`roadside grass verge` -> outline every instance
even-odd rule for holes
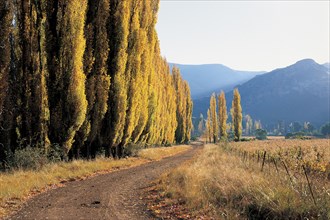
[[[177,154],[192,148],[186,145],[179,145],[181,146],[150,148],[139,151],[137,157],[131,157],[124,159],[117,160],[104,158],[98,158],[92,161],[82,160],[76,160],[66,163],[62,162],[58,163],[48,164],[37,170],[15,170],[8,173],[0,173],[0,219],[19,208],[22,203],[32,196],[47,190],[61,186],[64,183],[70,181],[81,180],[98,174],[107,173],[115,170],[127,168],[140,165],[148,162],[157,160]]]
[[[207,215],[216,219],[330,219],[330,184],[328,180],[319,176],[310,175],[309,180],[311,183],[312,195],[307,181],[304,175],[300,173],[292,173],[290,178],[283,167],[277,170],[269,164],[265,165],[264,170],[261,172],[260,164],[245,160],[222,147],[215,145],[206,145],[200,156],[190,163],[179,167],[173,171],[163,176],[158,185],[163,202],[176,203],[174,206],[181,205],[185,207],[180,210],[189,210],[189,215],[195,217]],[[167,207],[173,207],[173,204],[167,205]]]

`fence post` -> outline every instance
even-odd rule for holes
[[[275,166],[277,173],[279,173],[277,165],[275,158],[273,158],[273,162]]]
[[[288,169],[284,161],[282,159],[282,162],[284,166],[288,176],[289,176],[290,181],[293,188],[293,182],[288,170]]]
[[[312,196],[313,201],[316,207],[316,203],[315,199],[311,186],[307,173],[304,165],[302,165],[302,167],[304,171],[305,176],[309,187],[310,192]]]
[[[256,152],[258,152],[257,163],[259,163],[260,157],[259,150]]]
[[[264,151],[263,159],[262,163],[261,172],[263,171],[265,161],[266,155],[266,151]]]

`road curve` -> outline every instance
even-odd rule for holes
[[[197,142],[192,143],[193,148],[183,153],[159,161],[148,163],[143,165],[98,176],[85,180],[68,183],[65,187],[58,188],[41,194],[28,201],[21,210],[6,219],[71,219],[100,219],[123,220],[144,220],[153,218],[147,210],[146,204],[141,199],[143,191],[149,184],[163,173],[178,166],[185,161],[191,159],[201,147],[203,143]]]

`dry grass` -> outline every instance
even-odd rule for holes
[[[163,147],[140,150],[138,158],[130,158],[118,160],[99,158],[93,161],[79,160],[67,163],[48,164],[41,169],[36,171],[24,171],[20,170],[9,173],[0,173],[0,218],[6,215],[11,211],[21,205],[23,201],[24,201],[33,195],[39,193],[48,189],[60,186],[63,182],[86,178],[101,173],[110,172],[114,170],[137,166],[150,161],[159,160],[165,157],[171,156],[175,154],[180,153],[192,147],[189,146],[177,146],[173,147]]]
[[[280,168],[278,173],[272,164],[267,164],[263,172],[260,169],[260,164],[248,160],[244,160],[233,152],[229,151],[225,148],[214,145],[206,145],[204,151],[195,161],[190,164],[185,165],[164,176],[161,181],[161,187],[170,198],[181,199],[190,210],[197,215],[203,213],[209,213],[217,219],[287,219],[291,217],[293,219],[302,219],[307,216],[310,219],[330,219],[330,183],[325,179],[314,179],[310,177],[312,184],[312,188],[316,201],[316,206],[314,204],[305,176],[298,174],[293,178],[292,183],[285,170]]]
[[[291,149],[300,148],[304,151],[312,151],[310,150],[322,152],[324,153],[324,159],[330,161],[330,139],[314,139],[310,140],[288,139],[274,139],[272,140],[257,141],[243,142],[234,142],[230,143],[231,146],[240,149],[246,150],[252,152],[256,151],[257,150],[266,150],[270,152],[273,152],[286,151]]]
[[[299,168],[303,164],[311,170],[324,173],[326,175],[330,175],[330,139],[297,140],[283,139],[284,140],[279,139],[275,140],[259,141],[244,142],[240,142],[230,143],[230,148],[235,149],[242,152],[246,152],[253,156],[257,156],[258,152],[261,155],[265,150],[268,155],[274,158],[279,158],[287,163],[291,168],[297,167]]]
[[[285,136],[267,136],[267,139],[270,140],[284,140],[285,138]]]

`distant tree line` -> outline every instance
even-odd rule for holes
[[[240,95],[238,89],[234,89],[233,96],[232,107],[230,110],[230,116],[228,124],[227,121],[228,119],[225,94],[222,92],[218,95],[212,94],[210,98],[210,105],[207,113],[207,117],[205,120],[203,115],[201,114],[199,118],[194,118],[194,123],[197,129],[193,134],[197,136],[205,135],[208,142],[216,142],[220,140],[225,140],[229,139],[237,141],[239,140],[246,141],[252,139],[246,138],[241,139],[242,133],[246,136],[255,136],[256,139],[262,140],[267,139],[267,135],[273,135],[284,136],[287,138],[303,138],[307,139],[311,136],[320,137],[329,137],[330,133],[330,124],[326,123],[318,129],[310,122],[306,121],[302,123],[297,121],[286,124],[284,120],[279,120],[275,126],[263,125],[259,119],[253,120],[249,114],[242,115],[242,110],[240,102]]]
[[[229,138],[228,135],[227,130],[231,130],[233,137],[232,137],[235,141],[239,141],[241,139],[242,131],[242,117],[241,98],[238,89],[234,89],[233,95],[232,106],[230,110],[231,116],[231,124],[229,128],[227,126],[227,119],[228,119],[225,94],[223,91],[217,96],[217,99],[215,94],[212,94],[210,101],[210,106],[207,112],[207,119],[205,125],[205,134],[208,141],[216,143],[220,140],[226,140]],[[202,132],[203,126],[203,121],[199,121],[198,129]],[[218,110],[217,107],[217,100],[218,98]]]
[[[29,147],[42,149],[46,152],[57,146],[63,155],[63,159],[84,157],[89,158],[95,157],[97,152],[104,151],[106,156],[122,157],[125,149],[129,144],[152,145],[162,145],[187,142],[190,140],[192,105],[189,86],[181,77],[179,69],[173,68],[172,74],[166,61],[161,57],[158,39],[155,29],[159,4],[159,0],[69,0],[38,0],[34,1],[18,0],[0,0],[0,160],[3,164],[13,156],[16,150]]]

